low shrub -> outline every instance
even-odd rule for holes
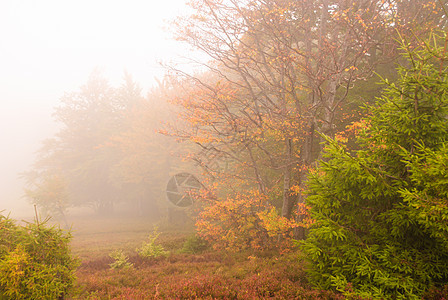
[[[196,229],[199,235],[210,243],[215,250],[221,250],[223,249],[234,252],[238,252],[242,250],[251,249],[257,251],[288,249],[293,246],[291,241],[293,230],[297,225],[294,221],[281,216],[275,207],[270,204],[268,197],[257,190],[247,190],[242,193],[236,193],[222,200],[210,202],[200,213],[197,219],[196,225]]]
[[[116,250],[109,254],[109,255],[114,261],[113,263],[109,264],[110,268],[114,269],[118,269],[129,268],[133,266],[133,264],[128,261],[128,257],[126,256],[122,250]]]
[[[160,233],[158,231],[157,233],[157,228],[155,228],[152,234],[149,236],[148,241],[143,243],[141,247],[137,249],[136,250],[139,255],[140,256],[144,258],[155,258],[161,256],[165,256],[169,253],[159,244],[156,244],[155,240],[159,237]]]
[[[186,241],[185,241],[181,250],[180,251],[181,253],[190,254],[199,254],[203,252],[209,248],[210,247],[208,242],[204,239],[195,234],[190,236],[189,236]]]
[[[137,260],[135,256],[130,258],[136,268],[130,269],[123,269],[117,272],[108,268],[103,259],[98,259],[104,268],[98,268],[95,263],[83,265],[79,270],[79,283],[83,291],[80,299],[206,299],[276,299],[353,300],[358,298],[344,296],[337,292],[317,290],[313,289],[308,282],[302,264],[295,253],[278,255],[251,256],[250,251],[234,253],[218,252],[214,251],[198,255],[186,254],[172,254],[166,259]]]
[[[0,297],[8,299],[54,299],[63,298],[72,288],[76,280],[75,273],[79,261],[71,256],[69,245],[71,234],[55,227],[47,227],[45,223],[29,223],[24,226],[17,225],[14,220],[0,215]]]

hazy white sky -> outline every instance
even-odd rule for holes
[[[123,71],[127,70],[144,89],[154,84],[154,77],[160,77],[164,71],[158,66],[158,61],[168,61],[181,53],[182,47],[171,39],[170,33],[163,28],[168,26],[165,21],[186,13],[185,0],[0,0],[0,188],[0,211],[4,209],[11,210],[14,202],[21,203],[22,184],[17,178],[17,173],[26,170],[33,159],[33,154],[37,149],[41,140],[50,136],[54,132],[51,114],[64,92],[76,91],[86,81],[93,68],[99,68],[112,84],[118,85],[123,76]]]

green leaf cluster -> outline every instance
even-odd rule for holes
[[[316,171],[310,175],[307,201],[311,208],[311,216],[315,221],[302,247],[308,258],[312,280],[317,286],[327,289],[332,288],[348,294],[352,292],[360,296],[377,299],[420,299],[428,289],[448,282],[448,78],[446,47],[437,45],[440,40],[448,41],[446,34],[432,36],[430,42],[422,42],[419,48],[411,50],[405,42],[403,48],[409,63],[406,67],[399,67],[399,81],[395,84],[387,83],[388,87],[375,107],[369,107],[370,116],[364,119],[365,129],[356,137],[361,150],[351,151],[344,145],[328,138],[324,159]]]
[[[121,250],[116,250],[109,254],[110,257],[114,259],[114,260],[115,261],[108,265],[112,268],[110,269],[125,269],[129,268],[133,266],[133,264],[128,261],[128,258],[125,253]]]
[[[211,247],[207,241],[196,234],[193,235],[189,236],[184,243],[181,250],[180,251],[181,253],[192,254],[198,254],[203,252],[209,248]]]
[[[70,254],[69,243],[71,238],[70,234],[54,227],[48,227],[44,224],[30,223],[24,226],[17,225],[14,220],[0,215],[0,299],[54,299],[63,298],[72,288],[76,280],[75,271],[79,262]]]
[[[144,258],[156,258],[160,256],[166,256],[168,253],[164,249],[162,245],[156,243],[156,239],[159,237],[160,233],[159,231],[158,233],[156,227],[153,232],[149,237],[147,242],[143,242],[141,247],[137,249],[136,250],[139,255],[140,256]]]

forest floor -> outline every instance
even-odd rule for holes
[[[68,220],[72,227],[72,253],[80,259],[80,266],[77,272],[77,283],[71,299],[248,299],[343,299],[343,297],[327,291],[318,291],[311,288],[306,279],[302,262],[297,251],[282,254],[271,252],[242,251],[237,253],[220,251],[209,249],[192,254],[186,254],[184,245],[193,235],[194,230],[191,224],[180,224],[180,226],[165,226],[159,221],[158,230],[161,234],[156,241],[167,251],[167,255],[154,258],[141,258],[136,251],[148,238],[153,232],[155,224],[150,220],[140,217],[129,216],[120,218],[72,218]],[[122,250],[127,256],[132,267],[113,270],[110,265],[114,260],[108,255],[115,250]]]

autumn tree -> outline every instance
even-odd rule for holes
[[[309,194],[307,202],[311,207],[311,216],[315,221],[303,248],[310,262],[310,273],[315,284],[324,289],[332,288],[348,294],[352,292],[363,297],[378,299],[420,299],[429,287],[445,284],[448,279],[448,225],[447,192],[446,179],[448,114],[448,58],[446,46],[448,39],[446,33],[432,35],[429,43],[419,41],[420,47],[414,48],[406,41],[402,41],[408,63],[399,69],[399,80],[397,84],[387,82],[388,88],[375,106],[369,108],[370,115],[362,121],[362,129],[356,137],[360,150],[354,152],[349,150],[343,142],[327,138],[328,142],[325,152],[325,160],[312,174],[309,181]]]
[[[184,110],[183,117],[191,125],[189,129],[174,131],[174,135],[189,140],[198,145],[200,150],[191,156],[215,178],[225,178],[223,185],[234,185],[227,190],[257,189],[279,207],[283,217],[291,218],[296,202],[303,202],[302,193],[309,167],[319,155],[321,149],[318,131],[332,137],[345,124],[341,113],[352,87],[369,78],[381,63],[391,62],[396,55],[395,31],[410,31],[413,24],[410,20],[425,18],[427,26],[419,26],[422,32],[429,26],[442,26],[438,18],[445,13],[440,6],[432,6],[433,1],[420,1],[418,8],[405,1],[331,1],[327,0],[305,1],[223,1],[203,0],[191,2],[195,13],[191,16],[179,20],[178,38],[210,57],[211,61],[202,65],[205,70],[202,75],[191,75],[174,68],[175,82],[182,85],[186,92],[175,99]],[[303,239],[304,231],[297,233]]]

